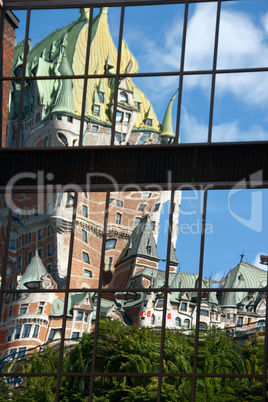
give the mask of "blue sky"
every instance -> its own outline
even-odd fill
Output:
[[[268,254],[267,233],[267,216],[268,194],[266,189],[262,194],[262,206],[257,207],[263,223],[261,231],[247,226],[246,219],[250,222],[251,210],[251,195],[259,190],[252,189],[239,192],[233,195],[228,209],[228,191],[210,191],[208,198],[208,211],[207,222],[212,224],[213,233],[206,236],[204,260],[204,274],[218,279],[238,262],[243,249],[246,261],[257,265],[260,253]],[[213,141],[231,141],[268,140],[268,73],[264,72],[250,73],[216,74],[214,114],[212,136]],[[140,72],[158,72],[177,71],[180,66],[182,28],[184,5],[167,5],[165,6],[152,6],[126,7],[124,30],[123,35],[130,49],[139,62]],[[265,67],[268,63],[268,0],[244,1],[227,1],[222,3],[217,67],[221,69]],[[212,74],[184,76],[182,92],[181,124],[180,122],[181,142],[203,142],[207,140],[211,83]],[[190,4],[185,59],[185,69],[211,69],[213,60],[213,43],[216,13],[216,3],[206,4]],[[134,79],[135,83],[151,101],[160,122],[162,122],[168,102],[178,87],[178,77],[151,77]],[[34,44],[54,30],[76,19],[80,13],[76,10],[32,11],[33,20],[30,27],[30,35]],[[178,233],[177,252],[182,271],[197,272],[199,261],[200,233]],[[200,207],[202,195],[199,191],[197,200],[182,200],[181,209],[197,211],[190,215],[180,214],[179,225],[185,224],[197,228],[201,215]],[[119,8],[109,9],[108,15],[111,33],[117,46],[120,16]],[[16,11],[16,15],[21,19],[20,28],[17,37],[18,41],[24,38],[26,11]],[[177,99],[173,107],[173,125],[175,130],[176,122]],[[243,223],[236,217],[240,214],[244,219]]]
[[[218,74],[216,78],[214,114],[212,137],[213,141],[235,141],[268,140],[268,120],[267,116],[268,96],[268,72],[258,72],[260,73]],[[180,66],[184,5],[178,5],[126,7],[123,36],[132,52],[139,62],[140,72],[157,72],[178,71]],[[268,58],[268,2],[264,0],[245,0],[222,2],[218,54],[217,68],[245,68],[266,66]],[[182,92],[182,101],[180,131],[181,143],[207,141],[211,80],[211,74],[184,77]],[[185,70],[202,70],[211,69],[213,60],[214,34],[216,15],[216,2],[209,3],[190,4],[185,55]],[[144,79],[134,79],[135,82],[151,101],[160,122],[162,122],[169,101],[178,87],[178,77],[152,77]],[[33,10],[30,28],[30,36],[34,44],[56,29],[75,20],[79,15],[79,9],[67,10]],[[116,46],[118,42],[120,15],[120,7],[109,8],[108,16],[111,33]],[[22,41],[25,30],[26,11],[15,11],[21,21],[17,39]],[[173,106],[173,126],[175,131],[176,123],[176,104]],[[99,11],[95,8],[94,15]]]
[[[228,271],[236,266],[240,260],[240,254],[244,254],[243,260],[262,269],[266,268],[259,263],[261,254],[268,255],[268,190],[254,189],[210,190],[208,191],[203,270],[203,276],[219,281]],[[197,190],[183,190],[182,195],[179,218],[178,238],[176,244],[176,255],[182,272],[199,273],[199,268],[201,237],[201,224],[203,204],[203,191]],[[165,258],[168,232],[166,224],[168,220],[169,207],[167,204],[162,212],[158,244],[159,258]],[[165,269],[162,262],[159,269]]]

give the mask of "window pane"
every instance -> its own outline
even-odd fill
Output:
[[[194,186],[181,186],[181,190],[175,192],[172,235],[172,243],[170,253],[169,282],[169,287],[174,288],[198,288],[199,268],[200,252],[202,225],[203,199],[203,192],[194,188]],[[207,224],[207,231],[209,231],[209,227]]]
[[[92,361],[92,352],[94,336],[94,329],[96,317],[97,292],[77,291],[69,294],[68,305],[68,318],[66,324],[64,348],[66,353],[66,357],[63,362],[63,372],[90,372]]]
[[[250,73],[224,74],[216,76],[215,102],[213,122],[212,141],[216,142],[264,141],[268,139],[268,124],[265,111],[263,107],[268,102],[267,92],[264,88],[268,85],[268,72],[252,72]]]
[[[243,397],[246,400],[252,397],[257,399],[262,400],[262,395],[263,383],[262,379],[258,378],[241,378],[227,377],[223,378],[213,377],[207,377],[203,378],[197,378],[196,383],[196,400],[199,400],[201,398],[215,398],[219,400],[226,397],[229,401],[241,398],[241,390],[243,390]]]
[[[141,376],[137,376],[133,377],[129,376],[121,377],[115,377],[99,376],[94,378],[94,389],[93,398],[107,398],[107,400],[113,400],[113,398],[117,398],[118,396],[123,395],[128,399],[125,400],[131,400],[136,397],[138,401],[139,400],[155,401],[157,397],[158,381],[158,377]]]
[[[125,41],[122,45],[122,52],[120,69],[121,73],[152,72],[156,72],[179,71],[180,66],[182,33],[183,29],[184,5],[161,5],[157,6],[126,7],[125,14],[123,37]],[[137,34],[133,35],[134,31]]]
[[[210,99],[209,95],[211,90],[211,76],[207,75],[193,75],[189,76],[184,76],[183,80],[182,99],[180,129],[179,135],[180,137],[180,143],[190,143],[197,142],[195,143],[207,142],[208,138],[208,130],[210,106]]]
[[[42,395],[45,389],[46,394],[46,398],[53,400],[55,399],[56,393],[57,377],[52,376],[48,377],[43,376],[41,377],[36,376],[32,377],[28,376],[27,377],[19,376],[13,376],[15,377],[2,378],[0,379],[1,393],[3,400],[9,400],[11,396],[16,400],[33,400],[33,395],[38,399],[38,395]],[[20,364],[23,364],[23,359]]]
[[[100,192],[88,192],[88,198],[85,198],[82,193],[78,193],[78,198],[76,220],[75,232],[71,273],[70,288],[83,289],[97,288],[99,281],[101,262],[101,254],[103,238],[105,206],[106,198],[106,193]],[[85,242],[85,236],[84,231],[87,235],[87,242]]]
[[[108,222],[108,229],[106,242],[105,263],[103,277],[104,287],[117,288],[135,288],[162,287],[165,282],[166,259],[167,247],[170,203],[170,192],[166,191],[153,192],[151,196],[147,201],[146,211],[140,210],[139,207],[143,199],[143,192],[139,191],[127,192],[110,193],[110,200]],[[121,213],[121,222],[119,227],[115,222],[118,213]],[[153,231],[151,221],[155,222],[155,227]]]
[[[93,9],[93,20],[91,36],[90,55],[89,61],[88,74],[92,74],[99,75],[104,74],[111,75],[116,73],[118,52],[119,31],[121,11],[120,7],[101,7]],[[83,54],[85,54],[86,50],[85,45],[81,42]],[[89,19],[89,9],[85,9],[85,13]]]
[[[146,293],[117,293],[103,292],[101,298],[96,361],[96,370],[100,372],[127,372],[131,373],[156,372],[159,368],[160,344],[161,337],[162,315],[162,311],[160,308],[155,316],[149,316],[145,318],[142,309],[142,299],[146,297]],[[125,348],[127,339],[131,339],[132,346],[130,350]],[[152,320],[154,320],[154,326],[160,330],[156,331],[150,329]]]
[[[226,2],[222,2],[221,6],[220,25],[217,65],[218,69],[266,67],[267,65],[268,43],[267,38],[267,26],[266,17],[267,19],[268,6],[266,0],[260,0],[256,1],[250,0],[251,1],[240,2],[232,1]]]
[[[261,259],[260,255],[267,255],[267,226],[268,218],[266,209],[268,193],[266,189],[234,189],[230,190],[209,190],[208,195],[206,223],[210,227],[210,231],[207,231],[205,240],[202,287],[236,288],[262,288],[267,286],[267,271],[266,266],[260,263]],[[210,280],[205,283],[205,278]]]
[[[205,3],[189,4],[189,12],[186,38],[185,61],[184,70],[205,70],[212,69],[213,60],[216,18],[217,6],[216,2]]]
[[[10,237],[15,240],[17,245],[19,237],[21,240],[21,248],[14,250],[10,248],[8,251],[8,270],[9,274],[6,279],[5,286],[6,289],[10,288],[13,280],[13,285],[12,289],[53,289],[65,287],[65,283],[67,272],[69,253],[69,246],[71,234],[72,208],[66,208],[66,202],[68,193],[58,194],[46,193],[48,194],[36,193],[18,193],[14,193],[13,204],[9,199],[8,203],[12,211]],[[49,226],[52,221],[54,226]],[[48,266],[50,266],[50,272],[48,272]],[[67,229],[62,230],[63,226]]]
[[[78,146],[81,120],[81,107],[83,91],[83,80],[60,79],[42,80],[39,79],[35,80],[30,80],[25,86],[23,94],[23,104],[21,120],[21,125],[19,129],[19,147],[49,147]],[[10,120],[6,142],[10,146],[15,146],[12,134],[17,128],[18,120],[18,116],[10,116]],[[12,85],[10,97],[19,100],[21,88],[20,85]],[[10,111],[13,112],[11,104]],[[72,122],[69,121],[72,116]]]
[[[3,299],[2,316],[2,324],[0,332],[1,341],[0,352],[0,359],[6,358],[1,363],[3,373],[10,372],[12,363],[12,371],[17,372],[22,372],[26,370],[31,373],[46,372],[55,372],[58,370],[59,348],[63,320],[62,319],[64,303],[64,294],[60,293],[27,293],[26,289],[24,293],[4,293]],[[43,308],[40,313],[40,304]],[[7,357],[12,354],[12,358]],[[4,355],[7,351],[7,356]]]
[[[169,144],[174,142],[176,127],[177,105],[179,82],[178,77],[173,76],[153,77],[121,78],[118,93],[118,99],[115,132],[115,145],[135,145],[158,144]],[[121,98],[127,94],[127,96],[123,102]]]
[[[24,44],[25,34],[26,20],[27,10],[15,10],[13,11],[9,10],[5,11],[4,20],[3,45],[3,54],[9,56],[3,58],[3,76],[8,77],[13,76],[18,77],[22,75],[22,67],[24,56]]]
[[[29,31],[29,38],[31,38],[31,46],[27,56],[27,66],[26,71],[28,76],[44,76],[71,75],[84,74],[85,70],[85,51],[87,43],[87,37],[88,21],[83,9],[69,9],[61,10],[57,9],[51,10],[32,10]],[[77,67],[79,58],[80,68]]]

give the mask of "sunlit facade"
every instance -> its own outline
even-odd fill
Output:
[[[163,4],[129,2],[110,4],[80,2],[71,6],[59,1],[45,6],[37,1],[24,3],[10,0],[1,9],[3,47],[1,88],[2,98],[0,233],[1,304],[0,357],[1,393],[13,400],[26,396],[39,401],[44,387],[47,400],[148,400],[152,401],[191,400],[266,400],[267,367],[267,276],[266,261],[268,232],[266,151],[268,135],[265,87],[268,81],[268,8],[265,0],[236,2],[229,0],[197,2],[181,0]]]

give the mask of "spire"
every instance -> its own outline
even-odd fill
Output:
[[[161,138],[165,144],[169,142],[169,139],[174,139],[175,137],[174,130],[173,132],[172,117],[172,107],[177,94],[178,90],[177,90],[171,99],[168,105],[163,121],[161,134]]]
[[[111,71],[109,70],[112,70],[114,69],[114,65],[113,65],[109,55],[109,53],[105,62],[105,74],[109,74],[113,72]]]
[[[101,78],[99,83],[98,90],[99,92],[103,92],[104,94],[105,90],[104,92],[103,82],[103,78]]]
[[[101,101],[100,103],[99,95],[97,90],[96,83],[95,85],[93,97],[93,104],[96,105],[100,105]]]

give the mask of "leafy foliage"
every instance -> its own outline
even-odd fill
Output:
[[[159,371],[161,332],[151,329],[125,326],[118,322],[100,319],[96,354],[94,387],[93,391],[94,395],[93,400],[97,402],[112,401],[123,401],[127,402],[140,401],[150,402],[157,400],[158,384],[158,377],[153,375]],[[259,334],[243,343],[233,339],[218,329],[214,329],[200,335],[198,348],[197,365],[198,373],[217,374],[262,374],[263,368],[264,336]],[[35,352],[32,356],[6,363],[4,372],[14,373],[14,377],[0,380],[0,401],[18,401],[29,402],[36,401],[49,402],[54,401],[57,381],[55,376],[42,377],[38,376],[23,377],[23,373],[36,373],[57,372],[58,364],[59,350],[46,347],[42,353]],[[194,332],[187,335],[176,331],[166,330],[163,357],[163,372],[179,374],[175,377],[163,376],[161,387],[161,400],[167,402],[174,402],[191,400],[192,388],[192,379],[189,374],[193,371],[194,353]],[[262,380],[258,379],[207,377],[198,377],[196,385],[196,402],[215,401],[227,402],[246,401],[253,401],[257,402],[262,400]],[[91,372],[94,333],[84,334],[78,343],[64,352],[62,371],[66,373],[87,373]],[[90,375],[72,376],[61,377],[59,400],[63,402],[84,402],[88,401],[90,385]],[[101,372],[108,373],[129,373],[130,377],[123,375],[101,376]],[[17,386],[11,385],[12,380],[17,381]],[[141,374],[134,376],[130,373]]]

